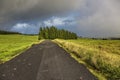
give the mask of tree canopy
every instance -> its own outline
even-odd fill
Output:
[[[69,31],[68,30],[60,29],[55,28],[57,27],[52,26],[50,27],[40,27],[39,34],[39,40],[42,39],[57,39],[55,38],[64,39],[77,39],[77,34]]]

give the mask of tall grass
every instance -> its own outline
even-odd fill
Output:
[[[1,63],[5,62],[11,59],[19,54],[20,54],[20,52],[29,47],[34,43],[38,42],[37,37],[38,36],[32,36],[18,35],[0,35],[0,63]]]
[[[93,67],[93,68],[106,76],[108,80],[120,80],[120,41],[118,40],[98,40],[86,39],[70,40],[62,40],[56,39],[55,41],[62,46],[77,56],[77,58],[79,58],[83,61],[87,63],[89,65]]]

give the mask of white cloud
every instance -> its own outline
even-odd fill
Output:
[[[38,22],[34,24],[28,23],[18,23],[14,25],[11,29],[11,31],[17,31],[18,32],[31,34],[38,33],[39,29],[39,27],[49,26],[47,27],[54,26],[59,27],[60,26],[65,26],[67,23],[67,27],[69,25],[70,26],[75,24],[74,19],[73,17],[52,17],[47,20]],[[61,27],[63,28],[65,27]]]
[[[18,23],[12,27],[11,31],[22,32],[20,33],[27,34],[25,33],[30,34],[38,33],[39,29],[39,27],[33,24],[25,23]]]
[[[24,23],[19,23],[13,26],[14,29],[21,29],[28,28],[30,25],[31,27],[31,25]]]
[[[64,19],[60,18],[52,18],[52,19],[44,21],[45,26],[50,26],[54,25],[55,26],[60,25],[64,25],[65,24]]]
[[[57,17],[53,17],[45,21],[43,21],[43,24],[46,26],[53,26],[51,25],[55,26],[59,26],[67,24],[69,25],[74,23],[73,22],[74,18],[72,17],[61,17],[63,18]],[[67,21],[71,21],[71,23],[69,22]]]

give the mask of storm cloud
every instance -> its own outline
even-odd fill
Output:
[[[31,20],[31,21],[35,20],[40,19],[40,20],[48,18],[48,17],[56,15],[57,17],[57,15],[61,16],[59,15],[64,15],[68,13],[69,12],[75,11],[75,10],[79,9],[80,5],[80,2],[82,1],[78,0],[74,0],[76,1],[70,0],[0,0],[0,26],[1,24],[0,28],[3,28],[3,25],[7,23],[8,24],[13,24],[17,22],[22,21],[22,22],[26,21],[26,22]]]
[[[55,25],[58,27],[64,28],[75,32],[79,35],[81,36],[98,37],[120,37],[120,1],[118,0],[0,0],[0,29],[16,31],[24,33],[37,33],[40,26],[44,26]]]
[[[82,10],[81,8],[81,15],[83,16],[78,16],[82,18],[78,18],[78,28],[82,33],[83,31],[83,34],[87,36],[102,37],[100,36],[109,37],[113,36],[116,37],[120,37],[120,1],[118,0],[101,0],[103,1],[99,0],[91,0],[87,1],[87,7],[86,4]]]

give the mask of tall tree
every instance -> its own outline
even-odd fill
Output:
[[[77,39],[77,37],[76,33],[71,32],[63,29],[58,29],[54,26],[50,26],[52,27],[40,27],[39,35],[38,39],[40,40],[41,39],[54,39],[58,38],[63,39]]]

